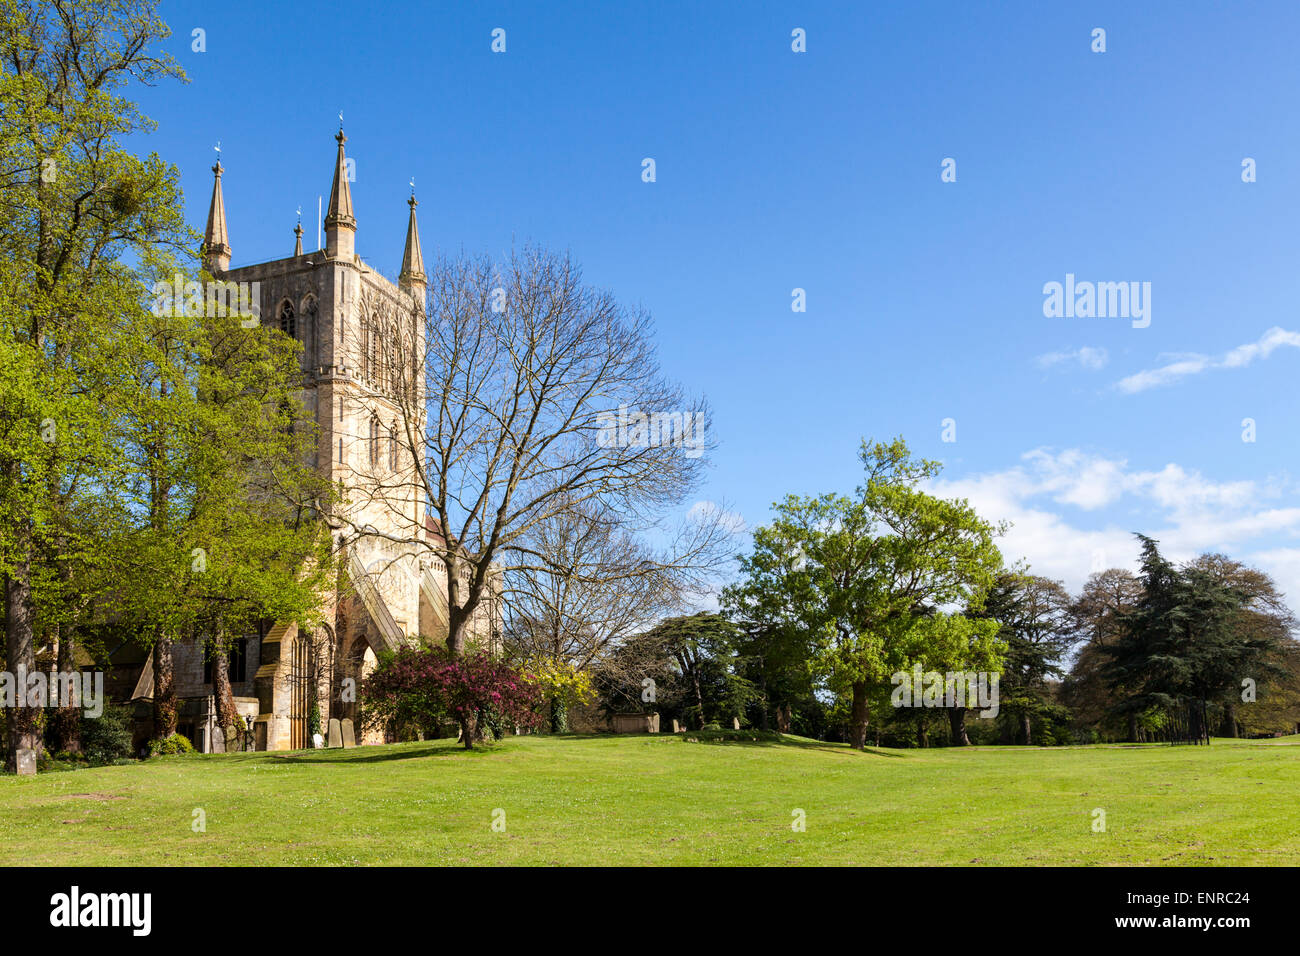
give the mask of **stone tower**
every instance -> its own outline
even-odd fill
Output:
[[[445,567],[426,547],[437,531],[428,522],[411,461],[396,437],[406,432],[423,436],[426,420],[424,397],[424,320],[427,285],[416,215],[416,198],[411,194],[403,258],[396,284],[367,265],[355,252],[357,228],[343,130],[338,130],[323,249],[303,253],[299,222],[293,256],[232,269],[220,161],[216,166],[203,250],[205,269],[224,282],[257,283],[260,320],[297,339],[302,349],[302,397],[320,432],[315,462],[323,475],[346,489],[346,498],[330,517],[342,569],[339,588],[321,597],[325,623],[315,634],[299,634],[296,624],[277,622],[249,641],[247,680],[236,688],[251,714],[256,697],[255,736],[259,750],[309,746],[306,715],[312,701],[319,701],[323,725],[329,718],[356,717],[355,695],[349,699],[348,679],[358,682],[378,651],[394,649],[423,635],[436,641],[447,634]],[[499,607],[489,600],[475,629],[491,637],[498,627]]]

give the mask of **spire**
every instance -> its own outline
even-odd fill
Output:
[[[298,220],[294,232],[296,238],[294,256],[299,257],[303,255],[302,238],[303,230],[301,224],[301,207],[298,208]]]
[[[229,243],[222,187],[222,175],[224,171],[219,158],[220,148],[218,144],[218,161],[211,169],[214,174],[214,183],[203,244],[203,258],[205,267],[213,274],[226,271],[229,267],[231,256],[231,249]]]
[[[338,145],[334,175],[329,204],[324,223],[326,231],[326,252],[329,257],[353,258],[356,223],[348,178],[344,145],[346,137],[341,127],[335,138]]]
[[[419,237],[416,213],[417,202],[413,192],[408,201],[410,209],[405,246],[399,280],[400,287],[414,290],[418,284],[421,294],[427,283]]]

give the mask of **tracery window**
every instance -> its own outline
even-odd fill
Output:
[[[279,327],[283,332],[291,337],[296,338],[297,329],[296,316],[294,308],[291,302],[286,301],[281,306],[279,312]]]
[[[361,322],[362,328],[361,369],[363,379],[369,380],[371,373],[371,336],[370,321],[369,317],[363,315]]]
[[[305,367],[309,370],[319,365],[319,344],[317,315],[318,307],[314,296],[308,295],[304,301],[302,310],[304,319],[303,330],[304,352],[303,359]]]

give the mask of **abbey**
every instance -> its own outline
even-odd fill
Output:
[[[415,196],[411,195],[404,251],[396,284],[369,266],[354,251],[357,226],[345,152],[346,135],[339,129],[323,248],[304,253],[300,223],[292,256],[232,269],[220,160],[216,165],[203,249],[205,267],[215,280],[257,290],[260,321],[274,324],[301,343],[303,400],[319,431],[315,465],[346,494],[330,517],[342,570],[337,588],[320,596],[323,624],[312,633],[302,633],[294,622],[268,621],[232,648],[230,666],[236,710],[252,724],[255,749],[278,750],[312,746],[309,711],[316,704],[323,729],[331,719],[358,719],[357,687],[380,651],[393,650],[421,636],[442,641],[447,634],[446,568],[429,547],[442,542],[436,522],[426,514],[413,465],[397,438],[405,429],[422,436],[426,422],[424,395],[424,314],[427,283],[417,223]],[[210,669],[200,641],[175,647],[174,678],[180,706],[178,729],[204,751],[225,748],[216,720]],[[500,628],[499,584],[471,625],[471,638],[483,644],[496,643]],[[152,665],[146,657],[128,694],[142,719],[153,690]],[[379,742],[373,733],[362,742]]]

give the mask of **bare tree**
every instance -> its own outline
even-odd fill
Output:
[[[513,646],[523,653],[588,668],[608,646],[650,624],[672,606],[676,594],[670,569],[663,567],[647,547],[622,530],[616,523],[576,509],[558,514],[535,527],[527,543],[530,560],[516,564],[505,578],[504,597],[508,613],[507,634]]]
[[[658,620],[681,610],[694,594],[706,589],[723,562],[732,554],[732,531],[720,509],[696,509],[661,547],[656,548],[616,515],[594,513],[591,508],[575,507],[536,525],[516,551],[518,560],[506,577],[503,595],[508,612],[507,640],[512,649],[528,658],[587,671],[614,665],[612,651],[632,636],[650,629]],[[563,728],[563,699],[552,700],[553,729]]]
[[[584,286],[580,270],[569,258],[527,246],[498,263],[487,257],[444,259],[433,268],[422,340],[407,342],[399,353],[416,361],[395,360],[382,374],[398,413],[393,418],[396,446],[391,464],[373,455],[384,480],[366,483],[367,493],[404,507],[400,514],[411,516],[407,532],[386,535],[442,562],[446,571],[449,650],[461,653],[469,623],[499,577],[520,585],[521,573],[561,571],[566,561],[545,554],[547,535],[560,534],[573,515],[599,519],[593,528],[654,529],[666,511],[682,506],[701,479],[705,452],[713,447],[708,406],[665,379],[656,362],[648,314],[621,306],[610,293]],[[421,501],[437,525],[436,534],[428,534],[412,501]],[[608,574],[608,568],[589,578],[632,581],[639,576],[626,570]],[[623,612],[607,608],[598,615],[606,633]],[[658,592],[647,570],[632,586]]]

